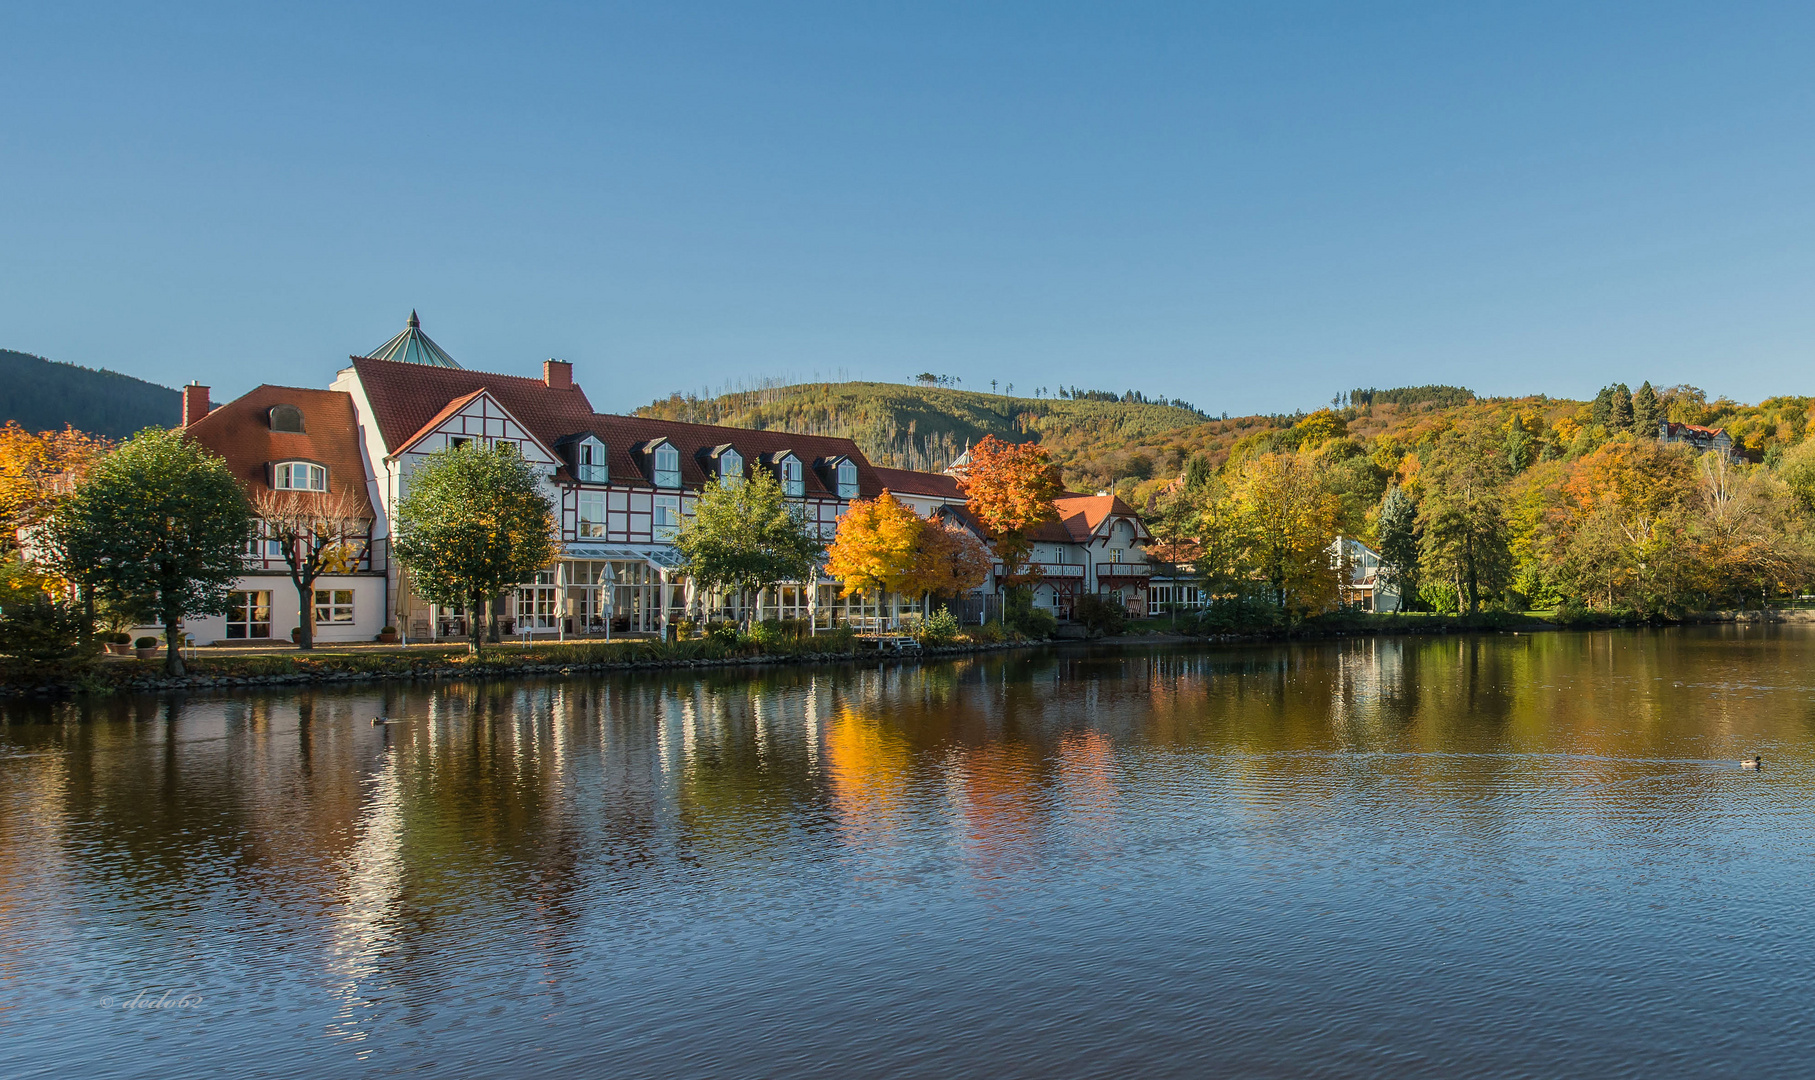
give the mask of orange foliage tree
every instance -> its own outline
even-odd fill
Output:
[[[1035,443],[1011,444],[988,435],[971,449],[969,463],[956,469],[960,487],[968,498],[966,509],[988,529],[1004,569],[1004,582],[1012,585],[1029,584],[1040,575],[1025,573],[1033,545],[1027,534],[1058,517],[1053,501],[1063,492],[1059,471],[1046,450]]]
[[[62,496],[68,494],[96,460],[112,446],[109,442],[69,427],[61,431],[29,432],[13,420],[0,429],[0,529],[4,529],[5,543],[16,543],[17,530],[41,524]]]
[[[914,572],[917,552],[925,522],[885,489],[874,499],[853,501],[840,521],[835,540],[828,549],[827,572],[840,581],[842,596],[908,590]]]
[[[983,584],[986,580],[993,561],[988,548],[967,530],[954,523],[934,520],[923,523],[912,567],[902,591],[940,596],[959,596]]]

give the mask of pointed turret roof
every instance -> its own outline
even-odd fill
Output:
[[[460,365],[420,329],[420,321],[416,312],[412,310],[405,329],[368,355],[373,358],[460,370]]]

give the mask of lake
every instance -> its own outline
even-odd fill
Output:
[[[1411,638],[1223,648],[1059,648],[938,663],[268,692],[5,706],[0,727],[0,1075],[19,1076],[231,1076],[994,1077],[1807,1075],[1812,1036],[1815,712],[1807,628],[1723,628]]]

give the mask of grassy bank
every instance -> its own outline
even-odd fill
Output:
[[[472,657],[460,646],[389,651],[320,649],[304,652],[210,655],[207,649],[198,650],[182,678],[165,676],[162,661],[93,657],[45,665],[0,658],[0,696],[162,691],[229,686],[423,679],[488,678],[645,668],[802,663],[871,659],[884,655],[846,630],[806,636],[711,636],[673,642],[649,640],[595,641],[491,646],[482,656]],[[953,655],[1025,644],[1025,640],[989,625],[942,644],[926,643],[924,654]]]

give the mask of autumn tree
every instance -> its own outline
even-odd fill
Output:
[[[987,546],[967,529],[953,521],[934,519],[925,522],[920,529],[910,572],[902,584],[901,591],[910,595],[927,595],[935,597],[957,597],[984,585],[994,561]]]
[[[827,550],[826,571],[840,582],[842,596],[903,592],[914,571],[919,543],[926,522],[885,489],[874,499],[852,501],[841,518],[835,540]]]
[[[686,569],[699,587],[756,593],[784,581],[804,581],[810,577],[824,549],[819,540],[811,534],[799,511],[786,502],[780,484],[767,471],[760,471],[740,484],[708,484],[696,501],[693,515],[685,520],[676,538],[676,546],[686,561]]]
[[[167,674],[183,675],[180,626],[184,617],[227,613],[227,594],[244,572],[244,550],[253,516],[243,491],[222,460],[176,432],[149,428],[92,464],[85,479],[55,508],[42,533],[47,565],[61,577],[91,582],[102,599],[126,611],[146,613],[165,627]]]
[[[28,432],[13,420],[0,427],[0,529],[5,533],[0,548],[11,546],[20,530],[40,525],[49,515],[59,499],[70,494],[95,461],[109,449],[111,443],[69,427],[62,431]]]
[[[1059,471],[1047,451],[1036,443],[1010,444],[989,435],[971,448],[969,463],[956,470],[960,488],[967,497],[966,510],[988,529],[997,557],[1003,564],[1002,582],[1010,587],[1023,586],[1038,580],[1038,573],[1027,573],[1033,545],[1028,536],[1042,525],[1058,519],[1054,501],[1063,491]]]
[[[1201,513],[1204,585],[1214,595],[1240,594],[1257,587],[1269,603],[1290,617],[1329,609],[1340,603],[1341,576],[1329,553],[1336,536],[1340,502],[1323,487],[1310,462],[1301,454],[1264,454],[1243,464],[1228,482],[1226,492],[1206,505]]]
[[[299,649],[313,649],[315,625],[314,585],[321,576],[348,572],[357,566],[373,522],[365,501],[348,488],[333,492],[317,492],[265,490],[252,500],[266,538],[279,546],[299,599],[300,627]]]
[[[488,447],[470,443],[438,450],[418,466],[397,506],[398,529],[392,546],[416,593],[429,603],[471,605],[469,654],[480,655],[484,629],[478,614],[487,600],[526,578],[556,558],[553,510],[537,471],[508,443]]]

